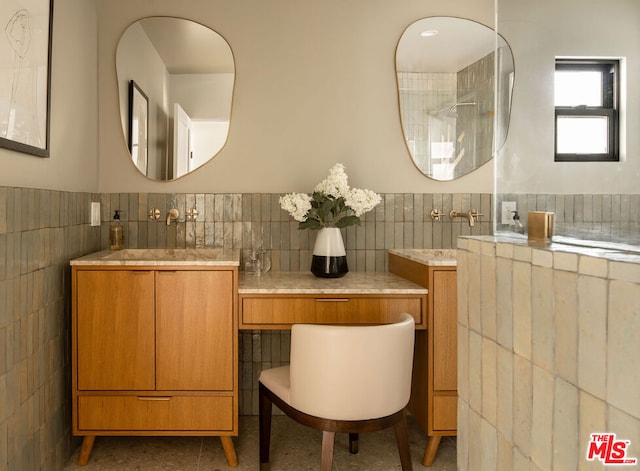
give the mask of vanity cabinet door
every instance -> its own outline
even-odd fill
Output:
[[[433,299],[432,320],[431,328],[433,335],[433,389],[441,391],[448,390],[457,391],[457,280],[455,271],[433,270],[431,291]]]
[[[153,390],[155,385],[154,326],[154,275],[152,271],[116,270],[103,271],[83,270],[77,272],[76,308],[76,333],[77,385],[78,390]]]
[[[213,271],[179,270],[177,271],[156,271],[156,355],[157,359],[156,390],[163,391],[185,390],[190,391],[231,391],[234,387],[233,272],[228,270]]]

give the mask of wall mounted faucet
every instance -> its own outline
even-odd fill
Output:
[[[451,219],[460,218],[466,218],[468,221],[470,227],[474,227],[476,221],[478,217],[483,215],[482,213],[478,213],[476,209],[470,209],[467,213],[459,212],[455,210],[450,211],[449,215]]]
[[[172,220],[177,220],[179,216],[179,211],[175,208],[171,208],[167,214],[166,221],[166,225],[170,227],[171,221]]]

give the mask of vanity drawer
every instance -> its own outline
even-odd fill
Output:
[[[396,322],[401,313],[408,312],[415,318],[417,325],[423,325],[426,308],[426,296],[418,295],[388,295],[384,296],[342,295],[306,295],[279,296],[275,295],[240,295],[240,329],[272,329],[288,328],[295,323],[329,324],[376,324]]]
[[[78,431],[192,431],[233,431],[233,397],[226,396],[78,396]]]

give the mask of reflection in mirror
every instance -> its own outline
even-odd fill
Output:
[[[396,67],[401,120],[406,143],[414,163],[423,174],[437,180],[451,180],[467,174],[487,162],[493,157],[495,145],[502,147],[508,126],[514,71],[512,54],[508,44],[499,36],[492,29],[470,20],[448,17],[431,17],[416,21],[405,30],[398,44],[396,54]],[[494,135],[495,104],[502,110],[496,115],[501,120]],[[495,57],[498,58],[498,81],[495,80]],[[494,99],[496,88],[499,96]]]
[[[227,42],[219,34],[200,24],[184,19],[164,17],[150,17],[135,22],[125,31],[118,44],[116,60],[122,126],[127,145],[131,150],[129,86],[132,80],[148,99],[148,111],[147,160],[145,166],[136,165],[140,171],[150,178],[161,180],[173,180],[193,171],[214,157],[225,145],[228,134],[235,74],[233,55]]]

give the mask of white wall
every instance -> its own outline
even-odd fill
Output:
[[[97,128],[98,124],[97,105],[98,98],[97,53],[97,0],[57,0],[54,6],[54,16],[51,91],[50,158],[41,158],[0,148],[0,160],[2,167],[0,174],[0,186],[27,187],[76,191],[98,191]]]
[[[290,0],[227,2],[220,0],[158,0],[154,1],[102,0],[99,7],[100,192],[257,192],[310,191],[336,161],[346,164],[352,184],[382,192],[490,192],[493,186],[491,163],[455,182],[436,182],[421,175],[412,163],[405,146],[400,125],[394,63],[396,44],[407,25],[420,18],[437,15],[466,17],[491,26],[494,18],[492,0],[444,0],[437,2],[418,0],[381,1],[361,0],[294,1]],[[236,83],[228,143],[216,157],[197,171],[174,182],[153,182],[139,174],[129,159],[120,123],[114,55],[119,37],[132,21],[150,15],[170,15],[195,20],[217,31],[230,43],[236,63]]]
[[[540,0],[533,2],[499,0],[498,13],[498,30],[512,46],[515,64],[515,85],[513,97],[513,111],[506,144],[499,156],[497,170],[497,193],[578,193],[638,193],[638,180],[640,176],[640,135],[637,131],[640,127],[640,89],[637,85],[640,80],[640,2],[636,0],[620,0],[601,2],[586,2],[582,0]],[[621,116],[626,120],[626,143],[623,135],[622,157],[619,163],[601,163],[554,162],[554,131],[553,78],[555,56],[626,57],[626,108]]]

